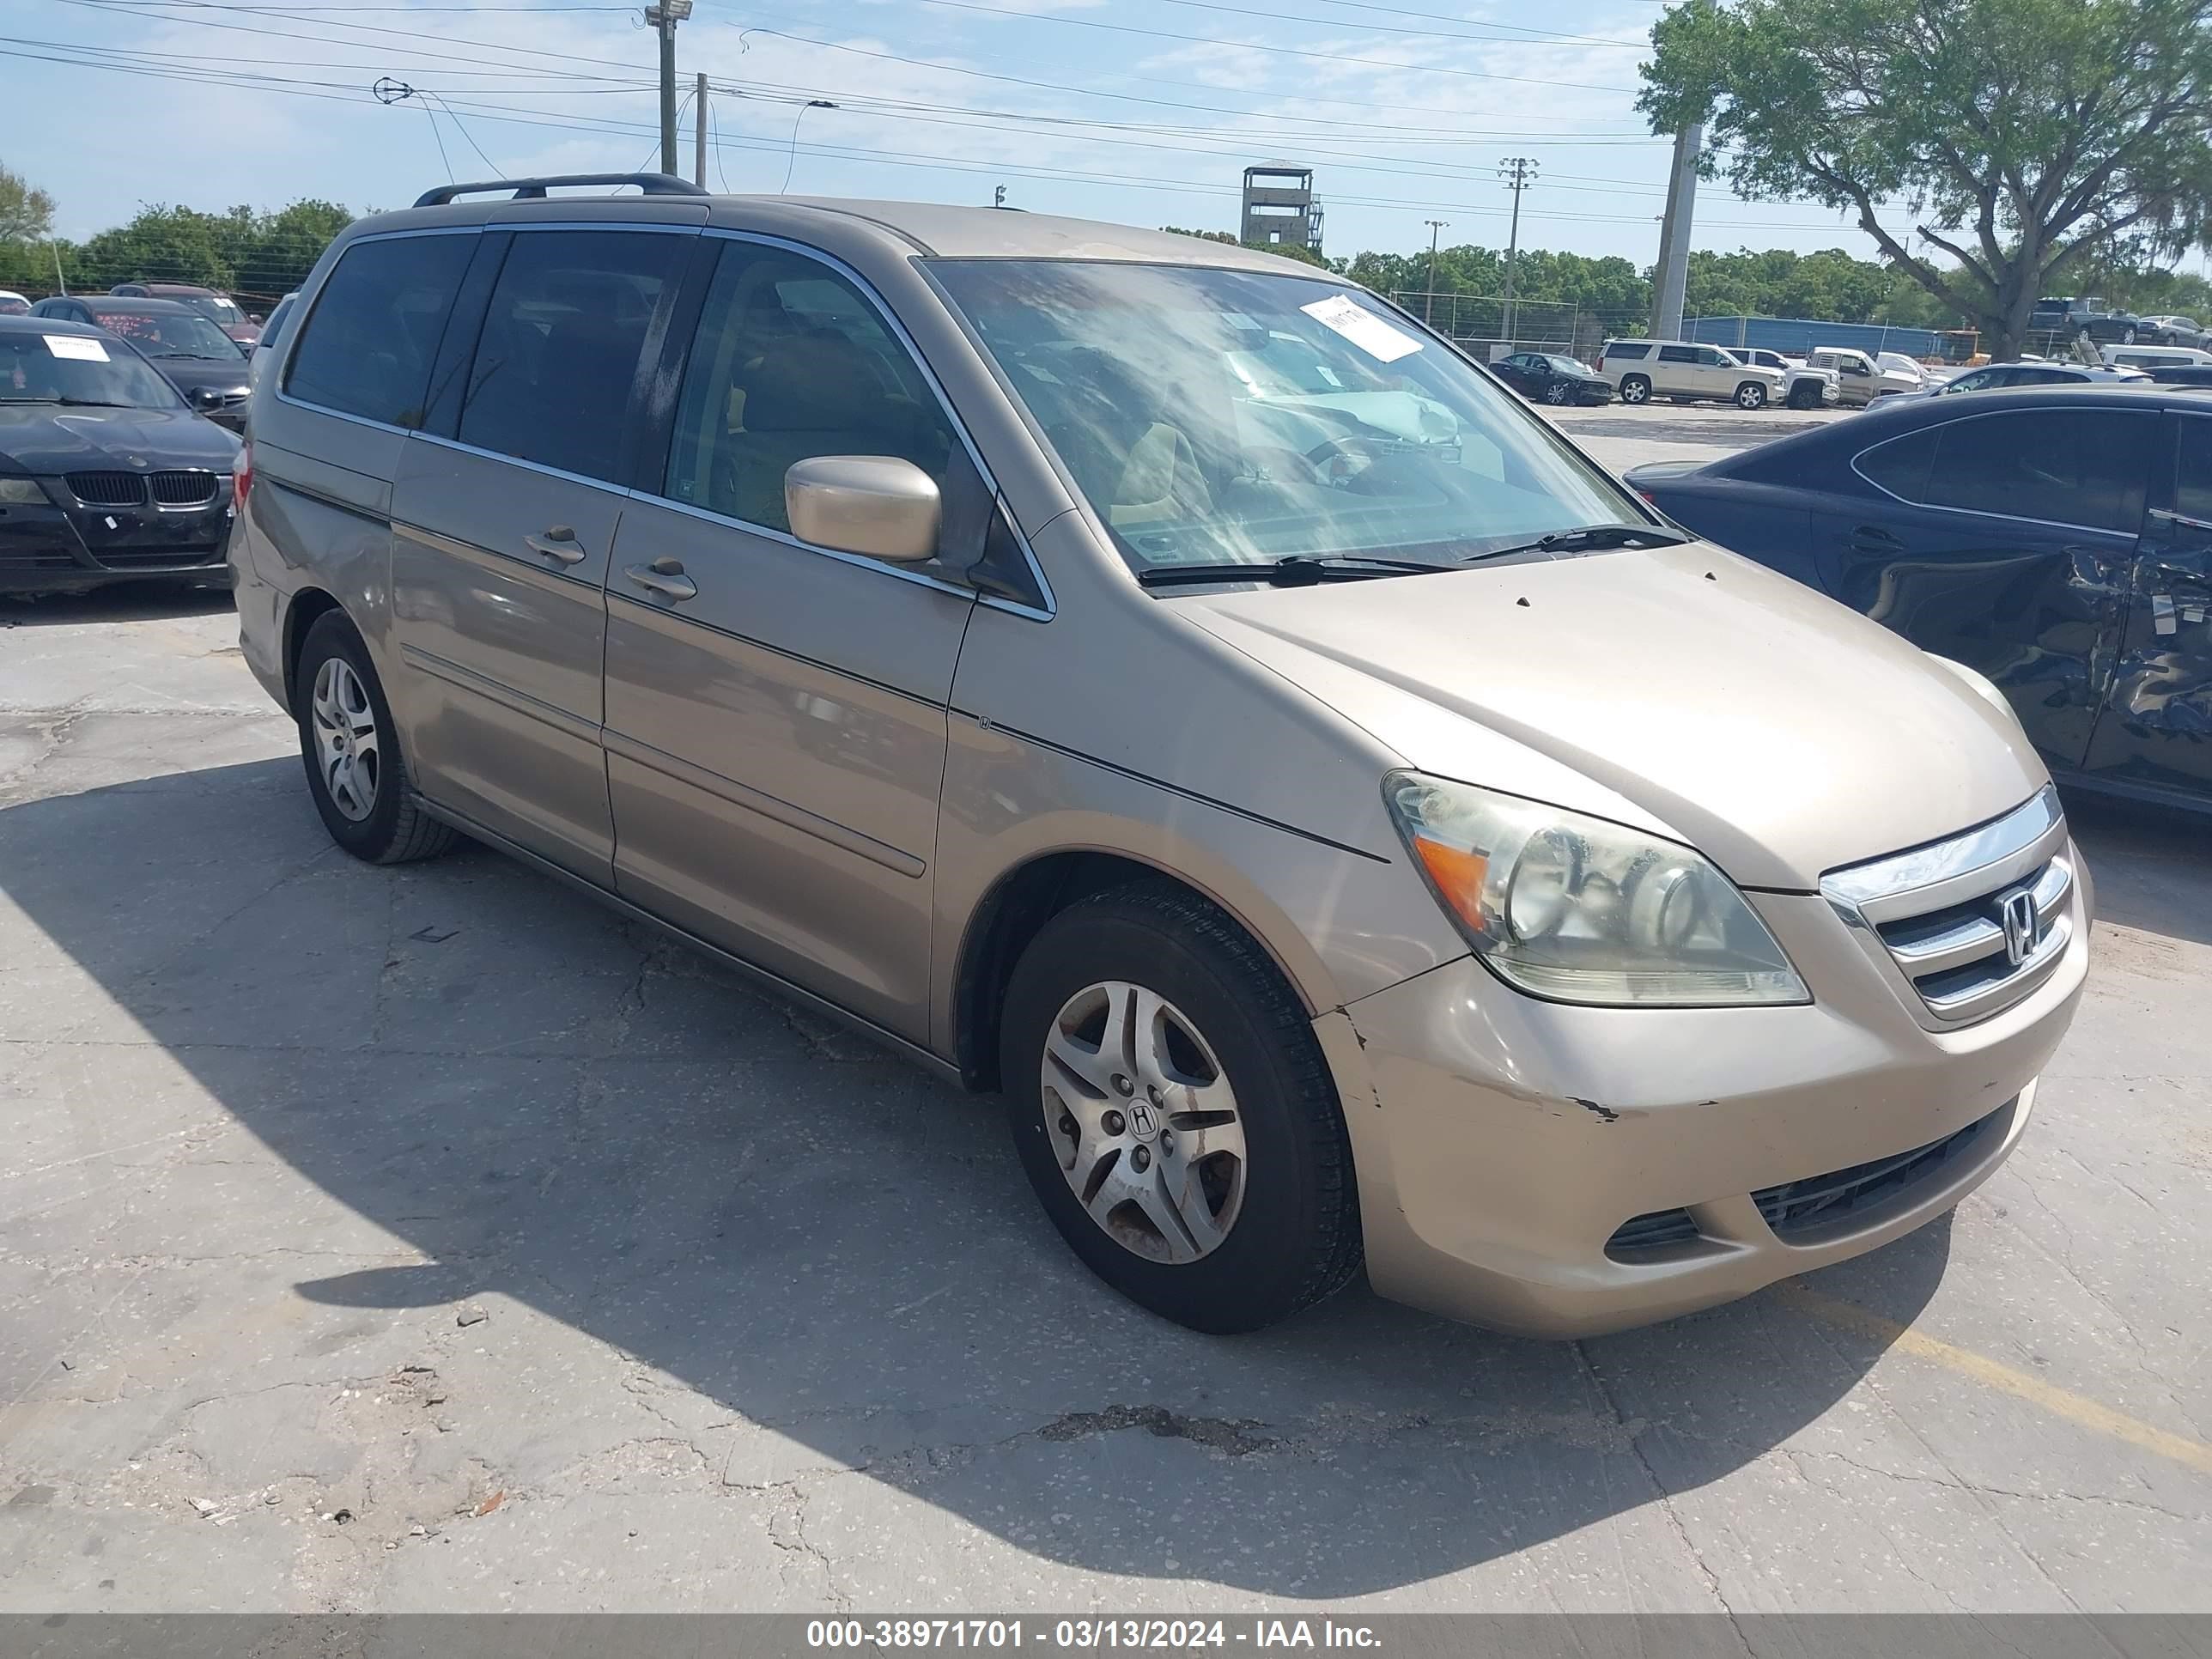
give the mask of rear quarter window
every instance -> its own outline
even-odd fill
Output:
[[[1650,349],[1649,343],[1636,343],[1629,344],[1615,343],[1607,346],[1603,356],[1609,359],[1642,359],[1648,356]]]
[[[403,428],[418,428],[423,421],[430,374],[459,285],[478,242],[476,234],[441,234],[363,240],[347,249],[314,301],[292,354],[283,387],[289,397],[337,411]]]

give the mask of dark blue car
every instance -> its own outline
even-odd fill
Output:
[[[1896,402],[1700,466],[1662,462],[1629,471],[1630,485],[1686,528],[1847,603],[1929,651],[1976,668],[2002,689],[2053,774],[2062,781],[2212,811],[2212,396],[2201,390],[2139,386],[2109,389],[2035,388]]]

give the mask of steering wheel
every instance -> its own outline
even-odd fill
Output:
[[[1338,478],[1332,475],[1332,465],[1340,459],[1364,458],[1368,465],[1394,449],[1395,440],[1357,434],[1342,434],[1325,441],[1304,453],[1303,459],[1326,482],[1349,483],[1356,471]]]

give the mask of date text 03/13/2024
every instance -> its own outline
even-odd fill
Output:
[[[1052,1619],[811,1619],[806,1625],[805,1644],[813,1649],[901,1650],[1042,1648],[1071,1650],[1173,1650],[1243,1647],[1257,1649],[1378,1649],[1381,1641],[1370,1626],[1322,1620],[1257,1617],[1245,1620],[1088,1617]]]

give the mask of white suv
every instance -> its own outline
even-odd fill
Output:
[[[1785,375],[1776,369],[1744,364],[1717,347],[1698,343],[1621,340],[1607,342],[1598,372],[1613,384],[1623,404],[1643,404],[1656,395],[1680,398],[1713,398],[1730,401],[1746,410],[1756,410],[1784,397]]]

